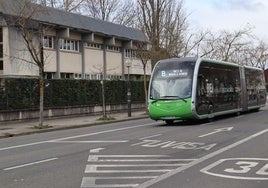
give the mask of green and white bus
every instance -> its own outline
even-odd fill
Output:
[[[200,58],[173,58],[158,61],[155,66],[152,73],[149,86],[148,99],[148,108],[151,119],[156,120],[162,120],[169,124],[176,120],[203,119],[210,119],[216,116],[232,113],[238,113],[251,110],[258,110],[266,104],[266,91],[263,70],[255,67],[242,66],[233,63]]]

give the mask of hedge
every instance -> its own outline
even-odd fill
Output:
[[[45,81],[44,106],[46,108],[54,108],[66,106],[97,105],[102,105],[102,85],[101,81],[97,80],[85,80],[63,79],[54,79]],[[39,107],[39,90],[38,79],[23,79],[7,78],[2,81],[3,85],[0,89],[0,110],[3,111],[7,110],[26,109],[35,109]],[[105,81],[103,82],[105,90],[105,104],[118,104],[127,103],[127,81],[114,81]],[[143,81],[130,81],[132,97],[131,98],[133,102],[144,102],[145,100],[143,85]]]

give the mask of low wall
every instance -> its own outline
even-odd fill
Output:
[[[78,106],[74,107],[57,108],[49,109],[45,109],[44,112],[44,118],[49,118],[65,116],[78,115],[88,114],[91,115],[101,114],[103,113],[102,106]],[[7,121],[21,120],[34,119],[39,118],[39,110],[15,110],[17,111],[0,112],[0,122]],[[121,111],[125,111],[128,109],[128,105],[126,104],[119,104],[115,105],[106,105],[106,110],[107,114]],[[130,105],[132,110],[136,110],[145,109],[145,104],[143,103],[135,103]]]

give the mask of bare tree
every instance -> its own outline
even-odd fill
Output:
[[[127,26],[128,27],[138,28],[137,22],[138,24],[137,15],[137,11],[135,8],[135,4],[133,1],[129,0],[128,1],[120,0],[119,6],[117,7],[115,12],[111,15],[113,15],[110,20],[111,20],[111,22]]]
[[[188,25],[187,20],[187,16],[184,11],[183,6],[183,0],[178,1],[172,0],[138,0],[138,6],[137,10],[139,18],[139,28],[145,32],[149,39],[152,45],[152,50],[155,54],[156,52],[163,53],[163,51],[167,52],[169,57],[175,56],[179,56],[181,54],[186,43],[186,37]],[[157,60],[152,59],[153,67]]]
[[[169,3],[164,11],[163,23],[161,23],[161,27],[163,27],[163,30],[160,36],[160,46],[164,48],[169,52],[170,56],[181,56],[178,54],[183,54],[185,50],[184,49],[188,26],[187,19],[187,17],[183,8],[183,1],[170,1],[170,3]]]
[[[30,54],[31,58],[30,60],[28,59],[20,59],[28,63],[31,63],[37,66],[39,71],[39,92],[40,96],[39,105],[40,110],[39,111],[39,126],[43,126],[43,120],[44,86],[44,65],[43,42],[43,35],[45,28],[42,24],[42,23],[34,21],[33,18],[36,14],[40,12],[44,12],[44,8],[41,6],[33,5],[30,0],[24,0],[20,2],[19,2],[16,7],[14,7],[18,13],[18,16],[13,20],[12,21],[14,25],[14,26],[18,28],[21,34],[24,41],[25,41],[25,45]]]
[[[258,43],[256,47],[252,49],[251,53],[252,52],[254,53],[250,54],[252,55],[253,59],[255,59],[256,64],[255,66],[262,68],[264,71],[268,61],[268,44],[261,40],[258,40]],[[255,51],[255,53],[253,52]]]
[[[119,9],[120,1],[121,0],[85,0],[85,4],[87,13],[86,14],[94,18],[96,18],[107,21],[111,21],[112,18],[117,9]]]
[[[189,33],[187,34],[183,43],[184,44],[178,45],[181,51],[178,51],[178,55],[179,57],[194,56],[203,56],[207,53],[210,53],[212,49],[213,50],[212,46],[206,46],[206,48],[202,48],[202,50],[205,50],[205,52],[201,52],[202,55],[200,55],[200,47],[202,43],[204,43],[205,40],[206,42],[208,37],[211,33],[208,31],[198,31],[200,32],[193,33]]]
[[[62,0],[62,8],[60,7],[58,7],[66,11],[67,12],[80,12],[81,6],[83,4],[84,0]]]
[[[32,0],[32,2],[40,4],[43,6],[47,6],[55,8],[61,9],[67,12],[73,12],[80,13],[82,8],[82,6],[85,1],[86,0]]]
[[[200,57],[209,57],[209,56],[213,57],[213,53],[215,50],[215,45],[214,45],[216,40],[215,36],[212,32],[208,31],[207,30],[206,35],[203,39],[204,40],[200,40],[200,43],[197,44],[193,50],[195,52],[192,52],[195,56]]]
[[[145,102],[145,109],[147,109],[148,101],[147,94],[148,96],[147,85],[146,68],[149,61],[152,59],[153,55],[152,51],[149,51],[147,48],[147,43],[143,42],[140,42],[136,44],[137,52],[137,56],[140,59],[143,66],[143,78],[144,86]],[[146,111],[147,113],[147,110]]]
[[[231,32],[224,30],[218,33],[214,33],[209,31],[205,32],[203,36],[201,35],[194,40],[196,44],[194,49],[190,49],[192,54],[196,54],[196,56],[204,57],[226,61],[230,61],[239,64],[245,63],[245,62],[248,57],[250,51],[249,49],[252,44],[253,46],[253,41],[254,37],[251,33],[253,28],[247,26],[236,31]],[[196,39],[200,39],[199,41]]]
[[[106,90],[105,92],[106,85],[105,87],[106,81],[105,76],[105,70],[103,65],[93,65],[93,70],[94,68],[93,72],[97,73],[96,74],[100,75],[101,83],[102,88],[101,86],[102,91],[101,89],[102,97],[102,106],[103,118],[109,118],[107,117],[106,108],[106,98],[105,94]],[[106,71],[109,71],[116,70],[116,68],[111,68],[113,69],[107,69]]]
[[[238,52],[245,46],[250,44],[250,40],[248,40],[251,35],[252,29],[248,27],[246,27],[234,32],[222,31],[216,41],[216,47],[218,58],[224,61],[231,61],[233,55]],[[236,62],[234,63],[238,63],[240,62]]]
[[[46,6],[55,7],[55,5],[56,5],[58,0],[32,0],[33,3],[35,3],[39,4],[43,6]]]
[[[243,56],[241,55],[240,57],[244,57],[244,61],[246,65],[258,67],[263,69],[264,70],[268,61],[268,44],[261,40],[257,39],[257,41],[253,43],[252,41],[251,45],[246,46],[246,47],[242,53],[243,53]]]
[[[48,5],[47,4],[47,0],[33,0],[30,2],[40,4],[44,6]]]

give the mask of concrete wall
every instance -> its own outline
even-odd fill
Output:
[[[7,30],[7,28],[3,28],[4,54],[5,58],[4,59],[4,75],[28,75],[32,76],[34,75],[38,75],[38,66],[33,63],[28,63],[33,61],[24,40],[21,35],[21,34],[18,30],[13,27],[9,27]],[[36,45],[38,41],[36,37],[33,37],[33,39],[36,43]]]
[[[102,114],[102,106],[82,106],[78,107],[70,107],[62,108],[48,109],[44,111],[44,117],[47,118],[59,117],[63,116],[80,115],[87,114],[89,115]],[[19,111],[0,112],[0,122],[8,121],[21,120],[31,119],[35,119],[39,118],[39,110],[35,110],[27,111],[23,110],[21,111],[17,110]],[[106,111],[107,113],[111,113],[121,111],[126,111],[127,109],[127,104],[121,104],[119,105],[106,105]],[[145,104],[143,103],[135,103],[131,105],[132,110],[140,110],[145,108]]]

